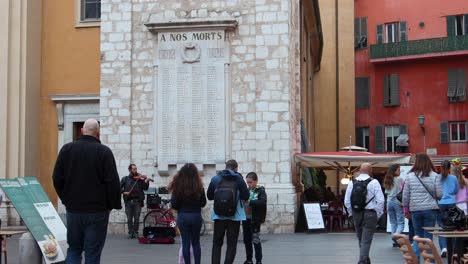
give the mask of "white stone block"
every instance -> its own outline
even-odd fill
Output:
[[[265,162],[261,164],[261,171],[264,173],[276,173],[276,163],[266,162]]]
[[[274,58],[288,58],[289,54],[288,47],[284,46],[280,46],[280,47],[273,51],[272,56]]]
[[[164,10],[164,18],[168,19],[175,18],[176,18],[176,14],[174,10]]]
[[[256,44],[256,38],[254,37],[247,37],[249,38],[244,38],[242,41],[243,44],[246,45],[252,45],[252,46]]]
[[[199,9],[198,12],[198,17],[203,18],[207,17],[208,16],[208,12],[207,9]]]
[[[273,144],[271,140],[257,140],[257,150],[271,150],[272,148],[272,144]]]
[[[267,0],[255,0],[255,4],[258,5],[265,5],[265,1]]]
[[[240,25],[239,28],[239,35],[243,36],[245,35],[249,35],[250,33],[250,26],[248,25]]]
[[[255,140],[242,140],[242,150],[255,150]]]
[[[122,101],[119,99],[112,99],[110,100],[109,101],[109,108],[121,108],[122,106]]]
[[[263,21],[266,22],[273,22],[277,20],[277,17],[275,12],[267,12],[263,13]]]
[[[264,112],[263,115],[263,121],[274,121],[274,122],[278,121],[278,113],[272,112]]]
[[[234,104],[235,112],[241,113],[244,113],[248,111],[248,104],[244,103]]]
[[[118,134],[128,134],[132,131],[131,130],[130,126],[124,125],[120,125],[118,128]]]
[[[270,103],[269,106],[269,111],[278,112],[287,112],[289,109],[289,103],[285,103],[287,102],[283,103]]]
[[[256,110],[259,111],[268,111],[269,109],[269,104],[268,102],[260,101],[261,102],[256,102]]]
[[[119,32],[131,32],[131,22],[126,22],[126,21],[124,22],[116,22],[116,31]]]
[[[131,138],[130,135],[126,134],[118,136],[120,137],[120,142],[123,143],[129,143],[131,142]]]
[[[112,12],[114,13],[110,13],[109,16],[110,20],[113,21],[118,21],[122,20],[122,13],[118,12]]]
[[[273,162],[279,162],[280,160],[280,153],[277,151],[272,151],[268,152],[268,161]]]
[[[256,118],[255,113],[248,113],[247,112],[245,121],[251,123],[255,122],[256,120]]]
[[[272,28],[272,25],[261,25],[261,33],[264,35],[268,34],[272,34],[274,32]]]
[[[288,13],[286,12],[278,12],[277,15],[277,21],[287,21],[289,18]]]
[[[107,138],[107,142],[112,143],[118,143],[120,140],[119,135],[108,135]]]
[[[279,60],[277,59],[270,59],[272,60],[267,60],[266,63],[266,69],[275,69],[279,68]]]
[[[130,3],[122,3],[118,5],[118,10],[122,12],[130,12],[132,11],[132,7]]]
[[[268,46],[275,46],[279,45],[279,35],[265,35],[263,36],[264,40],[264,44]]]
[[[269,130],[268,123],[269,122],[257,122],[256,125],[257,131],[267,131]]]
[[[271,131],[288,131],[289,129],[289,124],[285,122],[275,122],[277,123],[273,123],[270,128]]]
[[[110,43],[101,43],[101,51],[109,51],[114,50],[114,44]]]
[[[256,136],[256,139],[260,140],[262,139],[266,139],[266,134],[268,133],[264,132],[257,131],[255,132]]]
[[[100,26],[101,28],[101,32],[105,33],[110,32],[114,31],[113,30],[113,24],[112,22],[104,21],[106,22],[101,22]]]
[[[197,16],[197,11],[196,10],[192,10],[190,14],[192,18],[196,18]]]
[[[148,51],[142,51],[144,52],[140,52],[138,55],[138,58],[136,59],[141,60],[148,60],[152,59],[152,54]]]
[[[268,47],[262,46],[257,46],[256,49],[256,58],[260,59],[267,58],[269,54]]]
[[[237,46],[236,48],[235,46],[234,52],[238,54],[243,54],[247,52],[247,47],[245,46]]]
[[[119,109],[119,116],[122,117],[126,117],[130,116],[130,113],[128,109]]]
[[[234,12],[232,15],[235,17],[240,17],[241,16],[240,12]]]
[[[291,164],[288,162],[281,162],[276,165],[278,165],[278,169],[280,173],[283,173],[290,174],[291,170]]]
[[[272,27],[272,33],[277,34],[283,34],[288,33],[289,27],[288,29],[288,25],[287,23],[283,23],[281,24],[274,24]]]
[[[258,151],[257,150],[256,155],[257,162],[265,162],[269,161],[268,157],[268,153],[270,152],[266,151]]]
[[[118,42],[123,41],[124,37],[125,36],[121,33],[112,33],[110,34],[109,35],[109,41],[112,42]]]
[[[265,45],[265,43],[264,36],[261,36],[257,35],[256,38],[256,45],[261,46],[261,45]]]

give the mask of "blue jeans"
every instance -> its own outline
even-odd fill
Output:
[[[454,204],[439,204],[440,211],[437,214],[437,223],[440,227],[442,223],[442,214],[450,208],[451,208],[457,205]],[[441,251],[443,248],[447,248],[447,239],[439,236],[439,244]]]
[[[391,233],[392,235],[396,233],[400,234],[403,232],[404,228],[405,220],[403,211],[403,207],[400,204],[396,199],[392,199],[387,202],[387,210],[389,215],[389,219],[391,228]]]
[[[66,264],[82,264],[82,253],[84,250],[85,260],[85,264],[100,264],[101,253],[105,243],[107,233],[107,229],[109,217],[109,212],[86,213],[75,213],[67,212],[66,216],[67,220],[67,240],[69,247],[67,251]]]
[[[421,211],[415,211],[411,212],[411,216],[415,235],[420,237],[423,238],[428,238],[432,240],[433,235],[429,233],[429,231],[423,229],[423,227],[433,227],[435,226],[437,210],[423,210]],[[416,242],[413,242],[413,248],[418,258],[420,257],[420,251],[418,246]]]
[[[179,212],[177,220],[179,228],[181,233],[182,241],[182,250],[185,264],[191,264],[190,251],[190,246],[192,245],[195,263],[196,264],[200,264],[201,262],[200,232],[202,224],[202,220],[201,213],[197,213]]]

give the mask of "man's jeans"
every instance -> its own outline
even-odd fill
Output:
[[[392,235],[396,233],[400,234],[403,232],[404,228],[405,220],[402,206],[400,204],[396,199],[392,199],[388,201],[387,206],[387,210],[389,215],[389,219],[391,228],[391,233]]]
[[[140,201],[136,200],[130,200],[125,203],[125,212],[127,216],[127,218],[128,234],[131,235],[138,234],[139,228],[139,224],[141,209]]]
[[[215,220],[214,223],[213,246],[212,247],[212,264],[220,264],[221,260],[221,251],[223,244],[225,232],[227,237],[227,247],[225,260],[224,264],[232,264],[234,261],[236,253],[237,242],[240,228],[240,221],[224,220]]]
[[[82,264],[82,253],[84,250],[85,260],[85,264],[99,264],[102,250],[106,239],[109,216],[109,212],[86,213],[75,213],[67,212],[66,216],[67,220],[67,240],[69,247],[67,253],[66,264]]]
[[[378,218],[376,212],[373,210],[366,210],[359,212],[353,211],[353,220],[355,228],[359,242],[360,254],[359,260],[359,264],[363,263],[364,264],[370,263],[369,253],[373,237],[376,230]]]
[[[438,210],[421,210],[423,211],[418,211],[410,212],[414,229],[414,231],[415,235],[420,237],[423,238],[428,238],[432,240],[433,236],[429,232],[429,231],[423,229],[423,227],[433,227],[435,226],[436,218],[436,211]],[[420,257],[420,251],[418,246],[416,242],[413,242],[413,249],[415,253],[418,258]]]
[[[246,260],[251,261],[252,261],[253,255],[253,250],[252,243],[255,248],[255,256],[256,262],[261,262],[262,260],[262,248],[260,236],[260,225],[262,224],[256,223],[252,223],[251,219],[246,219],[246,220],[242,222],[243,232],[243,239],[245,247],[246,253]]]

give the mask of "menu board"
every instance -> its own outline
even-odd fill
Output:
[[[324,229],[325,227],[322,214],[321,208],[319,203],[304,203],[303,205],[308,227],[309,230],[316,229]]]
[[[36,177],[21,177],[12,179],[0,179],[0,185],[3,190],[10,200],[37,242],[47,264],[60,262],[65,260],[64,251],[66,247],[66,228],[42,187]]]

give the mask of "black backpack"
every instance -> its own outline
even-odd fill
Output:
[[[232,176],[224,177],[221,176],[221,179],[218,183],[214,193],[214,212],[219,216],[225,216],[230,217],[235,215],[237,208],[237,186],[236,177],[230,177]]]
[[[367,192],[367,186],[373,179],[374,178],[370,178],[364,181],[359,181],[355,179],[353,179],[353,187],[351,195],[351,202],[352,210],[355,211],[364,211],[365,207],[376,197],[372,197],[368,202],[366,202]]]

